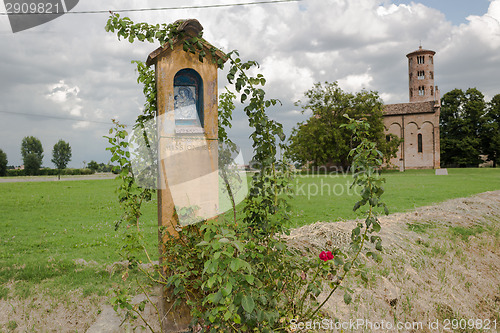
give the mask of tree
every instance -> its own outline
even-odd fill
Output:
[[[52,153],[53,158],[51,160],[57,168],[58,170],[58,179],[60,179],[60,176],[63,169],[65,169],[68,163],[71,159],[72,154],[70,145],[66,142],[61,139],[54,145]]]
[[[483,150],[483,153],[487,155],[488,160],[493,161],[493,167],[496,167],[498,161],[500,157],[500,94],[496,94],[488,104],[486,113],[484,119],[484,123],[483,130],[481,134],[481,138]]]
[[[98,171],[100,167],[100,166],[96,161],[92,160],[87,164],[87,168],[89,168],[94,173]]]
[[[32,136],[24,137],[21,144],[21,155],[22,155],[25,168],[26,175],[36,175],[42,164],[43,156],[43,148],[40,140]]]
[[[483,94],[475,88],[469,88],[465,93],[460,89],[455,89],[445,94],[442,99],[442,104],[440,120],[441,158],[441,163],[445,165],[465,167],[466,166],[477,166],[481,161],[480,157],[481,151],[481,138],[483,131],[485,109],[486,105]]]
[[[358,144],[351,139],[351,132],[341,125],[349,121],[342,115],[346,114],[353,119],[366,118],[369,125],[369,139],[376,142],[378,149],[384,154],[384,158],[388,160],[396,154],[400,141],[396,136],[391,135],[391,140],[386,140],[382,116],[383,103],[376,92],[364,90],[353,94],[342,91],[337,82],[331,83],[325,82],[325,86],[317,82],[312,89],[308,90],[305,94],[308,100],[304,103],[299,101],[295,104],[302,107],[302,113],[312,112],[312,116],[305,122],[299,123],[297,127],[292,130],[292,134],[289,140],[289,147],[292,158],[297,161],[303,163],[312,162],[314,166],[333,164],[345,168],[350,165],[349,151]]]
[[[6,153],[2,150],[0,148],[0,176],[6,176],[7,174],[7,166],[8,162]]]

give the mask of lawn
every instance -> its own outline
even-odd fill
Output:
[[[32,286],[38,284],[40,288],[58,289],[62,294],[67,289],[80,288],[86,293],[103,293],[116,277],[110,278],[110,274],[105,270],[106,266],[121,259],[118,252],[120,244],[121,233],[114,230],[114,225],[121,213],[114,190],[117,184],[116,180],[86,180],[76,181],[6,183],[0,184],[0,283],[4,284],[10,280],[19,281],[15,289],[23,296],[28,296]],[[156,254],[157,233],[156,228],[156,203],[149,203],[141,222],[150,240],[150,252]],[[86,266],[74,262],[80,258],[88,262],[96,262]]]
[[[120,274],[112,276],[106,270],[106,266],[121,259],[119,255],[121,233],[114,230],[115,222],[121,214],[114,190],[118,184],[116,180],[85,180],[79,181],[0,183],[0,285],[0,299],[9,295],[28,297],[33,287],[63,293],[67,290],[80,289],[85,294],[104,294],[118,278]],[[468,196],[485,191],[500,190],[500,169],[449,169],[449,176],[435,176],[433,170],[415,170],[402,173],[390,172],[383,175],[387,178],[385,199],[391,212],[407,211],[416,207],[441,202],[447,199]],[[291,223],[296,226],[322,221],[334,221],[353,218],[357,216],[351,209],[357,198],[353,190],[349,189],[350,175],[297,176],[294,182],[296,193],[291,201],[293,211]],[[156,200],[146,204],[140,224],[144,228],[150,254],[157,254],[156,210]],[[74,261],[78,259],[96,263],[84,266]],[[15,288],[3,287],[15,281]]]
[[[420,206],[430,205],[454,198],[464,197],[487,191],[500,190],[500,169],[490,169],[448,169],[449,176],[436,176],[433,170],[409,170],[404,173],[389,171],[382,174],[386,179],[385,192],[382,198],[386,203],[391,213],[408,211]],[[343,219],[352,219],[360,216],[361,212],[353,212],[352,208],[358,198],[354,190],[349,188],[351,177],[347,175],[298,175],[293,182],[296,192],[291,201],[293,209],[291,221],[294,227],[300,226],[320,221],[337,221]]]

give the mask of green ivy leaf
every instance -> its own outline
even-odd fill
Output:
[[[279,132],[278,135],[281,141],[285,141],[286,137],[286,136],[283,132]]]
[[[352,295],[351,297],[350,293],[346,292],[344,294],[343,300],[344,299],[345,304],[349,305],[352,301]]]
[[[343,259],[339,256],[335,256],[334,258],[334,262],[336,266],[340,266],[344,264],[344,263]]]
[[[235,272],[240,269],[240,268],[244,266],[248,266],[248,263],[239,258],[232,258],[231,262],[230,263],[230,269],[234,272]]]
[[[206,300],[211,303],[214,304],[218,304],[222,298],[222,294],[219,290],[219,292],[213,293],[207,296]]]
[[[245,280],[250,284],[253,284],[255,279],[253,275],[250,275],[246,274],[248,275],[243,275],[245,276]]]
[[[254,309],[255,305],[254,301],[252,297],[247,295],[244,295],[241,302],[244,310],[248,313],[251,313]]]
[[[351,262],[347,262],[345,263],[343,268],[345,272],[349,271],[351,267]]]
[[[229,282],[228,281],[222,289],[222,294],[225,298],[226,297],[231,294],[233,286],[231,286],[233,285]]]

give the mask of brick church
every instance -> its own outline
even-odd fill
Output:
[[[420,46],[418,50],[407,54],[409,78],[409,103],[390,104],[384,106],[384,123],[387,134],[393,134],[403,139],[395,158],[391,158],[390,165],[402,171],[406,169],[440,169],[440,133],[439,129],[440,99],[438,88],[434,84],[434,51],[424,49]]]

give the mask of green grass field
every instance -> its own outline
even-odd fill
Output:
[[[114,223],[121,214],[114,190],[118,183],[114,180],[86,180],[77,181],[0,183],[0,297],[16,296],[28,297],[34,287],[62,295],[67,290],[81,289],[84,294],[104,294],[119,275],[110,276],[104,267],[121,259],[118,253],[122,233],[114,231]],[[400,212],[454,198],[468,196],[485,191],[500,190],[500,169],[449,169],[449,176],[435,176],[433,170],[414,170],[403,173],[389,172],[384,175],[387,179],[386,192],[383,196],[391,212]],[[334,221],[353,218],[358,216],[351,210],[357,198],[349,188],[350,176],[317,175],[313,176],[298,176],[294,181],[296,193],[291,201],[293,209],[291,225],[296,226],[322,221]],[[156,210],[156,200],[144,206],[141,224],[145,231],[150,254],[157,254]],[[96,265],[81,266],[73,261],[77,259],[83,259],[88,262],[95,261]],[[14,283],[16,288],[4,287]]]
[[[408,211],[416,207],[434,204],[450,199],[469,196],[478,193],[495,190],[500,190],[500,169],[448,169],[449,176],[435,176],[434,170],[409,170],[403,173],[390,171],[383,174],[386,179],[385,192],[382,198],[386,203],[391,213]],[[360,212],[354,213],[351,208],[358,199],[354,191],[348,188],[352,178],[348,175],[314,175],[304,176],[298,175],[293,182],[297,191],[291,202],[294,209],[292,219],[292,225],[296,227],[320,221],[337,221],[343,219],[352,219],[360,216]]]
[[[28,296],[33,285],[63,294],[65,290],[79,288],[85,293],[105,293],[107,288],[117,277],[110,278],[110,274],[105,270],[106,266],[121,259],[118,253],[121,233],[114,230],[114,222],[121,215],[114,190],[117,184],[116,180],[89,180],[83,181],[0,183],[0,285],[12,281],[18,281],[15,289],[22,296]],[[149,249],[151,253],[156,254],[157,231],[156,226],[156,203],[147,203],[142,222],[151,245]],[[81,266],[73,261],[79,259],[83,259],[88,262],[95,261],[97,265]]]

